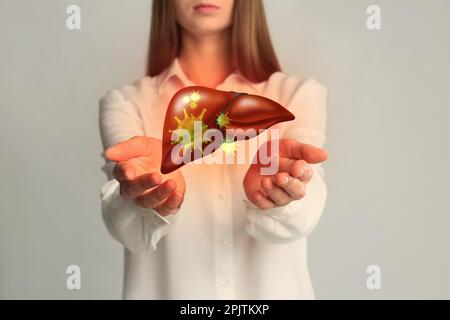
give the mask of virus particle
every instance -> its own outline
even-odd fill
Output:
[[[229,125],[231,120],[228,116],[228,113],[220,113],[216,120],[217,123],[221,129],[224,128],[225,128]]]
[[[192,92],[189,98],[189,102],[186,103],[189,103],[190,101],[190,108],[194,110],[195,109],[196,109],[201,98],[199,91],[195,92],[196,91]]]
[[[192,92],[190,98],[193,102],[199,102],[201,98],[201,96],[199,92],[198,91],[196,92]]]
[[[185,104],[188,104],[190,101],[190,97],[188,96],[184,96],[182,99]]]
[[[203,132],[207,130],[208,126],[203,122],[203,118],[207,110],[203,109],[201,113],[197,117],[193,114],[188,114],[186,108],[183,109],[184,119],[179,119],[176,115],[174,118],[177,123],[177,129],[183,129],[188,131],[190,135],[190,139],[183,139],[183,136],[179,136],[178,140],[170,142],[173,144],[183,143],[183,149],[186,151],[190,149],[194,146],[196,141],[198,147],[201,147],[203,142],[202,140]],[[201,126],[201,130],[196,130],[200,132],[195,132],[195,126],[198,122]],[[171,133],[175,130],[170,130]],[[198,145],[198,140],[200,142]]]
[[[190,108],[192,109],[196,109],[198,105],[198,102],[192,101],[190,104]]]
[[[232,139],[229,139],[228,136],[222,144],[221,143],[221,148],[222,148],[225,154],[231,154],[235,155],[235,154],[237,150],[237,142]]]

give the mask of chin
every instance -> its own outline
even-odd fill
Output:
[[[225,27],[221,28],[216,25],[218,24],[212,23],[208,23],[208,25],[203,24],[201,27],[202,28],[196,28],[196,32],[194,33],[201,35],[208,35],[224,31],[227,28]]]
[[[201,31],[219,31],[225,29],[227,25],[224,21],[212,18],[213,17],[200,17],[202,18],[197,18],[195,23],[193,25],[196,30]]]

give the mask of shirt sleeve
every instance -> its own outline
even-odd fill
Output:
[[[108,180],[100,189],[102,217],[111,236],[132,252],[156,251],[156,246],[159,240],[167,234],[177,219],[176,215],[160,216],[155,210],[139,207],[134,200],[126,199],[120,195],[120,183],[112,177],[112,173],[115,163],[106,160],[102,170],[106,173]],[[121,89],[115,89],[105,94],[100,100],[100,110],[99,117],[101,136],[104,149],[135,136],[143,136],[144,132],[141,119],[135,103],[124,95]]]
[[[267,210],[261,210],[245,199],[247,213],[247,220],[246,231],[250,236],[263,241],[274,243],[287,243],[308,236],[316,226],[324,209],[327,195],[327,189],[324,179],[325,174],[321,164],[312,164],[313,174],[311,181],[307,184],[305,197],[300,200],[292,202],[288,205]],[[325,140],[327,91],[325,87],[314,79],[309,79],[294,86],[295,90],[286,106],[296,116],[295,120],[280,128],[280,137],[293,139],[319,147],[323,147]]]

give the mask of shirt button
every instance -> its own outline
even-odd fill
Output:
[[[222,284],[224,285],[222,286],[228,286],[229,282],[228,280],[223,280]]]
[[[225,195],[222,191],[221,193],[220,191],[219,196],[221,199],[225,199]]]
[[[228,243],[227,240],[223,239],[221,239],[221,244],[226,245]]]

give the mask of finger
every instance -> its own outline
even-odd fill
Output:
[[[314,146],[307,144],[303,144],[302,146],[296,147],[301,150],[296,152],[301,154],[301,159],[305,160],[309,163],[320,163],[326,161],[328,157],[327,151],[324,149],[318,148]]]
[[[136,136],[128,140],[117,144],[109,148],[105,152],[105,157],[109,160],[118,162],[121,161],[125,161],[130,159],[136,157],[147,155],[150,151],[151,145],[147,137],[140,136]]]
[[[136,179],[129,181],[125,181],[121,183],[121,195],[129,199],[134,199],[147,190],[155,187],[161,184],[162,179],[160,173],[150,173],[137,177]]]
[[[177,186],[175,180],[169,179],[153,189],[145,192],[136,198],[136,202],[142,207],[147,208],[155,208],[168,198],[171,194],[175,190]]]
[[[177,191],[172,194],[161,204],[155,209],[157,212],[163,216],[166,216],[171,214],[175,214],[179,209],[183,200],[183,195],[182,193]]]
[[[275,203],[266,197],[260,192],[259,191],[254,194],[252,203],[260,209],[263,210],[267,210],[275,207],[276,205]]]
[[[292,167],[296,162],[297,161],[301,161],[303,160],[298,160],[287,158],[281,157],[279,163],[279,168],[278,172],[285,172],[289,173],[290,172]]]
[[[305,195],[305,184],[297,178],[291,176],[286,173],[280,173],[276,175],[275,179],[275,183],[281,187],[292,199],[298,200],[302,199]]]
[[[304,167],[308,165],[308,163],[304,160],[295,160],[291,165],[288,171],[285,171],[288,173],[293,177],[299,178],[300,177],[304,174]]]
[[[290,152],[288,152],[288,156],[292,158],[300,160],[301,158],[309,163],[320,163],[328,159],[328,155],[325,149],[315,147],[315,146],[294,141],[292,147],[290,148]]]
[[[127,180],[131,180],[135,178],[136,172],[135,174],[135,170],[132,165],[127,162],[120,162],[116,164],[114,168],[113,173],[114,178],[120,182]]]
[[[311,165],[307,164],[303,167],[303,171],[301,175],[297,177],[302,181],[302,182],[307,183],[312,179],[313,175],[313,169]]]
[[[265,177],[262,181],[261,183],[263,190],[267,195],[267,197],[271,200],[278,206],[283,206],[287,204],[292,201],[291,197],[281,188],[273,183],[271,177]]]
[[[299,178],[301,181],[306,183],[310,181],[313,175],[313,171],[312,166],[305,161],[303,160],[297,160],[292,166],[290,171],[290,175],[293,177]]]

